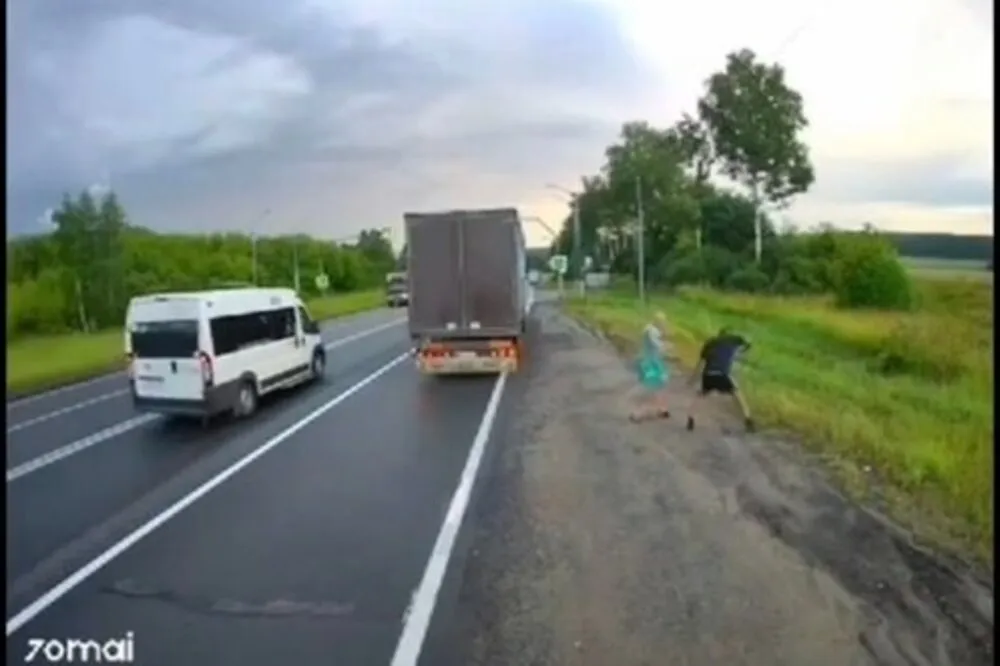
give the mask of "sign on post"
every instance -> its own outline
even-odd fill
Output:
[[[315,285],[319,291],[324,292],[329,288],[329,279],[326,274],[320,273],[315,278]]]
[[[549,258],[548,265],[551,271],[560,276],[566,273],[568,266],[568,259],[566,255],[554,255]]]

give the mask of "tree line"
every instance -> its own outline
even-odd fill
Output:
[[[923,233],[885,232],[885,236],[897,249],[902,256],[908,257],[938,259],[979,261],[991,264],[993,257],[994,237],[979,235],[960,235],[944,233]]]
[[[378,286],[396,262],[390,241],[378,230],[365,230],[349,244],[337,243],[301,235],[259,237],[255,243],[251,235],[242,233],[186,234],[163,234],[130,224],[125,211],[113,191],[96,198],[87,190],[75,197],[66,196],[52,214],[50,233],[11,239],[7,242],[7,337],[93,330],[121,325],[129,298],[137,294],[217,288],[254,284],[256,262],[256,283],[262,286],[295,286],[295,268],[298,264],[300,290],[305,297],[320,295],[314,278],[321,273],[328,276],[329,292],[339,293]]]
[[[579,239],[575,235],[573,214],[567,217],[551,251],[571,256],[571,277],[578,274],[583,256],[590,256],[597,268],[634,276],[638,274],[638,225],[643,220],[643,270],[649,284],[667,286],[697,284],[743,291],[767,291],[782,294],[832,292],[844,306],[906,308],[913,303],[909,278],[891,241],[869,226],[860,232],[838,231],[828,224],[804,234],[792,227],[778,228],[773,215],[811,187],[816,175],[801,132],[808,126],[802,96],[787,83],[782,65],[761,62],[750,49],[729,53],[723,69],[710,76],[693,114],[685,113],[676,124],[662,129],[642,120],[624,123],[617,141],[606,149],[601,172],[582,178],[582,189],[572,200],[579,212]]]

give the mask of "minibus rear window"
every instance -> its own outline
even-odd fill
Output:
[[[198,320],[172,320],[174,321],[134,322],[130,335],[133,355],[137,358],[192,358],[199,349]]]

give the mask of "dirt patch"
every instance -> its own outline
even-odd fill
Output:
[[[470,639],[464,664],[654,665],[691,664],[850,666],[854,665],[963,666],[992,663],[992,589],[907,542],[905,536],[876,515],[850,504],[787,445],[762,438],[722,434],[722,428],[735,431],[738,420],[721,411],[692,434],[683,430],[682,420],[634,425],[626,421],[634,379],[608,345],[547,306],[538,309],[543,353],[535,355],[525,393],[487,489],[459,601]],[[678,381],[676,400],[687,400]]]

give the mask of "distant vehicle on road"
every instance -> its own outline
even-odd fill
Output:
[[[530,302],[529,288],[526,278],[526,250],[521,221],[515,208],[477,210],[460,210],[437,213],[408,213],[404,215],[407,238],[410,299],[408,308],[410,337],[415,343],[418,367],[421,371],[430,374],[510,372],[518,369],[523,358],[523,341]]]
[[[256,410],[260,396],[324,376],[326,357],[319,327],[293,289],[242,288],[226,290],[148,295],[133,298],[128,305],[124,336],[130,388],[137,410],[171,415],[200,417],[205,421],[214,414],[230,412],[239,417],[247,417]]]
[[[541,280],[541,275],[540,271],[536,270],[530,270],[527,275],[528,281],[530,285],[535,286],[539,284]]]
[[[386,305],[391,308],[408,306],[409,302],[409,286],[408,277],[406,272],[393,272],[386,275]]]

